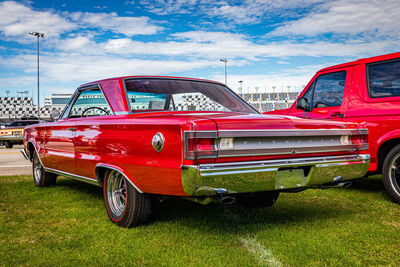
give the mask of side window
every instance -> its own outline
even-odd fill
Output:
[[[400,96],[400,61],[398,58],[397,60],[384,62],[375,63],[367,65],[368,81],[370,96],[374,98],[387,97]]]
[[[312,103],[312,108],[330,107],[339,106],[342,104],[345,85],[346,79],[346,71],[337,72],[326,74],[319,76],[315,82]]]
[[[111,109],[108,104],[101,90],[97,88],[92,88],[94,89],[89,89],[81,91],[72,106],[69,113],[69,118],[86,117],[111,115],[112,113]]]
[[[306,92],[302,97],[303,98],[307,99],[310,106],[312,102],[312,100],[313,92],[315,84],[315,80],[310,86]]]

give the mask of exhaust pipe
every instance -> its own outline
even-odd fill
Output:
[[[228,196],[221,195],[220,198],[220,200],[221,204],[228,205],[233,204],[236,200],[236,198]]]
[[[235,199],[237,198],[226,195],[228,192],[228,190],[224,188],[217,188],[213,190],[215,191],[217,195],[215,200],[220,203],[226,205],[232,204],[237,200]]]
[[[337,183],[325,184],[318,187],[322,189],[335,188],[347,188],[351,186],[352,184],[352,182],[351,181],[348,181],[344,182]]]

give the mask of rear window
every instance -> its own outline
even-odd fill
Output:
[[[395,59],[397,60],[368,64],[367,67],[369,92],[371,97],[378,98],[400,96],[400,59]]]

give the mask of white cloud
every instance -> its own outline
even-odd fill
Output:
[[[399,38],[400,30],[400,24],[399,20],[400,8],[400,2],[397,0],[341,0],[337,1],[328,1],[314,10],[306,16],[298,20],[287,22],[282,26],[274,30],[271,34],[285,36],[289,35],[308,36],[314,36],[327,33],[344,34],[356,35],[363,34],[370,37],[377,36],[381,37],[386,36]]]
[[[46,36],[57,36],[62,33],[70,31],[76,28],[76,25],[65,18],[51,11],[35,11],[28,7],[16,2],[7,1],[0,3],[0,30],[5,37],[18,37],[18,41],[25,42],[29,39],[28,32],[37,31],[46,33]]]
[[[301,56],[310,56],[314,57],[329,56],[352,57],[379,53],[388,49],[397,43],[388,40],[380,41],[368,41],[340,43],[322,41],[298,43],[288,41],[259,44],[252,42],[246,35],[221,32],[190,31],[192,32],[177,33],[170,35],[177,40],[162,42],[148,42],[134,41],[128,38],[114,39],[108,41],[101,45],[107,53],[117,54],[121,55],[125,54],[150,55],[175,56],[181,56],[197,58],[218,59],[223,57],[232,60],[248,60],[255,61],[267,58],[275,58]]]
[[[311,6],[317,3],[324,2],[321,0],[293,0],[289,1],[285,0],[255,0],[233,1],[192,0],[158,0],[152,1],[146,0],[142,0],[141,4],[145,6],[149,11],[159,15],[191,13],[203,15],[205,14],[211,17],[221,17],[229,21],[233,21],[237,24],[244,24],[259,23],[266,20],[268,21],[271,16],[279,16],[284,13],[288,16],[296,16],[295,8],[303,8]]]
[[[22,43],[32,42],[32,37],[28,35],[29,32],[36,31],[45,33],[45,37],[51,39],[58,38],[61,34],[70,32],[78,29],[82,30],[86,28],[95,29],[99,29],[105,31],[110,31],[128,36],[148,34],[153,34],[157,33],[163,29],[162,27],[152,23],[148,17],[123,17],[114,12],[110,13],[91,13],[75,12],[71,13],[67,12],[59,13],[50,9],[43,11],[34,10],[33,8],[14,1],[0,2],[0,29],[3,39],[15,41]]]
[[[82,28],[99,28],[103,30],[109,30],[115,33],[119,33],[123,34],[127,36],[156,34],[164,28],[151,23],[149,18],[144,16],[138,17],[123,17],[114,12],[108,13],[100,13],[78,12],[70,13],[70,17]]]

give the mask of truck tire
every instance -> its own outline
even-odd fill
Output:
[[[12,143],[9,141],[5,141],[4,144],[5,142],[5,147],[8,148],[12,148],[13,147],[13,143]]]
[[[279,196],[280,193],[275,191],[271,191],[273,192],[257,192],[245,194],[236,197],[236,200],[241,204],[246,206],[259,207],[269,207],[273,205],[277,200]]]
[[[389,195],[393,201],[400,204],[400,145],[397,145],[388,153],[384,161],[382,174],[383,176],[383,182],[386,190]]]
[[[35,151],[32,163],[33,177],[34,182],[35,186],[40,187],[46,187],[51,186],[56,184],[56,181],[57,175],[52,173],[46,172],[36,152]]]
[[[121,227],[128,228],[144,224],[148,221],[151,213],[151,198],[149,194],[141,193],[134,188],[121,173],[115,170],[111,170],[106,172],[103,185],[103,191],[105,204],[108,215],[111,221]]]

